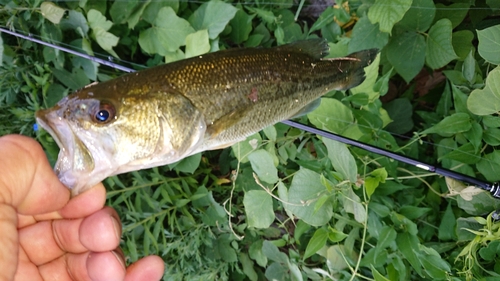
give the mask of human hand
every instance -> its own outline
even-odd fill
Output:
[[[37,142],[27,137],[11,135],[0,138],[0,281],[43,280],[106,280],[160,280],[164,270],[163,260],[156,256],[149,256],[138,261],[126,269],[123,255],[118,248],[121,232],[121,226],[116,210],[105,206],[105,189],[101,183],[90,190],[71,199],[69,190],[60,183],[49,164],[43,151]]]

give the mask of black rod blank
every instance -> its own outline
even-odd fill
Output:
[[[429,171],[447,177],[472,184],[479,187],[484,190],[488,191],[493,197],[500,199],[500,185],[498,182],[492,183],[487,182],[450,170],[425,163],[406,156],[377,147],[329,132],[315,128],[290,120],[286,120],[281,123],[309,132],[315,134],[350,145],[384,156],[391,158],[404,163],[412,165],[421,169]]]

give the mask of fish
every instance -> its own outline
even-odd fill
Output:
[[[329,52],[327,40],[315,38],[270,48],[235,48],[206,54],[146,69],[103,82],[91,84],[63,98],[52,108],[36,111],[36,122],[53,137],[60,149],[54,169],[61,182],[71,189],[71,195],[75,196],[89,189],[109,176],[173,163],[196,153],[228,147],[269,126],[284,120],[305,114],[315,108],[324,94],[333,90],[346,90],[360,84],[365,78],[364,68],[374,60],[379,50],[373,49],[360,51],[343,58],[325,58]]]

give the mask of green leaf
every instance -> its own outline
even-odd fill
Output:
[[[65,12],[65,10],[51,2],[43,2],[40,7],[43,18],[44,17],[48,20],[55,24],[59,24]]]
[[[215,242],[213,246],[219,254],[222,259],[226,262],[233,263],[237,261],[237,257],[235,249],[231,247],[231,236],[233,235],[227,234],[221,236],[220,235],[218,239],[213,242]]]
[[[264,127],[263,131],[267,138],[270,140],[275,142],[277,138],[277,131],[275,127],[276,126],[269,126],[265,128]]]
[[[261,149],[252,152],[248,157],[251,164],[252,168],[261,180],[267,183],[272,184],[276,183],[279,179],[277,170],[274,164],[274,160],[268,151]]]
[[[467,101],[467,106],[470,111],[474,114],[479,115],[488,115],[500,112],[500,67],[496,67],[487,76],[484,89],[477,89],[472,91]]]
[[[469,53],[465,59],[463,64],[462,67],[462,73],[465,79],[466,78],[472,85],[475,81],[476,75],[475,69],[476,71],[476,61],[474,57],[474,49],[471,48],[470,52]]]
[[[451,201],[450,201],[442,217],[441,218],[441,222],[439,226],[438,234],[438,238],[443,241],[447,241],[452,239],[455,238],[456,240],[456,235],[454,230],[456,225],[456,220],[455,216],[453,212]]]
[[[359,51],[373,48],[382,49],[387,43],[389,39],[389,34],[385,32],[380,31],[378,24],[372,24],[368,18],[369,17],[361,17],[354,27],[352,32],[352,36],[348,46],[348,52],[353,53]]]
[[[249,254],[252,259],[256,261],[259,266],[265,267],[267,264],[267,259],[266,255],[262,252],[263,246],[263,240],[257,240],[257,241],[251,244],[249,248]]]
[[[346,106],[341,102],[336,99],[322,98],[320,106],[313,111],[307,115],[311,123],[317,127],[322,129],[336,133],[341,133],[345,130],[347,126],[354,123],[354,118],[351,109]]]
[[[385,110],[387,111],[393,122],[389,123],[384,129],[392,133],[400,134],[404,134],[408,132],[413,128],[414,124],[412,119],[413,111],[413,106],[408,98],[399,98],[394,100],[383,105]]]
[[[87,14],[88,22],[93,32],[92,33],[96,40],[99,45],[105,50],[114,56],[118,57],[116,53],[111,49],[118,44],[119,38],[111,33],[107,32],[113,24],[111,21],[107,20],[105,16],[103,16],[99,11],[91,9]]]
[[[211,1],[201,5],[194,13],[190,16],[189,21],[196,30],[207,29],[210,39],[215,39],[224,29],[231,19],[236,15],[237,9],[231,5],[220,1]]]
[[[313,226],[321,226],[327,223],[331,218],[333,214],[332,201],[330,200],[326,201],[319,209],[315,211],[315,203],[321,196],[327,192],[326,187],[321,184],[320,176],[318,173],[302,168],[294,176],[288,192],[288,200],[290,201],[283,203],[285,208],[307,223]]]
[[[248,224],[250,227],[261,228],[268,228],[273,222],[275,217],[273,209],[273,205],[272,198],[266,191],[260,190],[251,190],[245,193],[243,201],[244,206]]]
[[[52,83],[49,87],[47,91],[47,96],[45,99],[46,105],[47,107],[51,107],[55,105],[58,102],[65,96],[68,94],[68,89],[64,87],[58,83]]]
[[[239,9],[236,13],[233,19],[228,23],[232,26],[231,32],[229,35],[232,41],[236,44],[240,44],[248,40],[250,34],[252,30],[252,21],[255,15],[250,15],[246,14],[244,10]]]
[[[412,31],[425,32],[431,25],[433,21],[436,12],[436,8],[432,0],[413,0],[410,8],[405,14],[401,21],[397,25],[408,31]]]
[[[456,113],[446,117],[441,121],[437,124],[421,132],[421,134],[428,134],[435,133],[447,137],[451,136],[455,134],[467,131],[471,129],[471,120],[469,114],[465,113]]]
[[[500,127],[500,117],[493,116],[487,115],[482,118],[482,124],[487,127],[493,127],[491,128]]]
[[[500,64],[500,25],[496,25],[482,30],[477,30],[477,33],[479,42],[478,47],[478,51],[481,57],[485,59],[486,61],[496,65]]]
[[[478,193],[471,189],[470,192],[464,196],[462,195],[463,191],[469,191],[465,189],[460,192],[460,197],[457,198],[458,207],[463,210],[467,213],[473,215],[479,216],[493,211],[499,208],[500,204],[499,200],[494,198],[488,193],[484,191],[480,190],[481,192]],[[480,167],[478,165],[478,171],[482,172]]]
[[[262,140],[262,139],[259,133],[250,136],[246,138],[246,140],[237,143],[232,146],[233,153],[240,162],[245,163],[249,161],[248,159],[248,155],[261,146]]]
[[[87,19],[89,24],[92,29],[96,28],[100,28],[106,31],[110,29],[113,24],[111,21],[107,20],[105,16],[104,16],[98,11],[92,9],[88,11],[87,15]]]
[[[413,0],[376,0],[374,4],[370,8],[368,12],[368,17],[373,24],[378,22],[380,25],[380,30],[383,32],[390,33],[395,23],[401,20],[405,14],[410,8]]]
[[[175,163],[175,170],[182,172],[191,174],[194,173],[199,166],[201,161],[201,153],[197,153],[181,160],[179,162]]]
[[[348,237],[348,235],[333,228],[329,227],[328,237],[331,242],[336,243],[337,243],[343,240]]]
[[[370,174],[365,180],[365,186],[366,192],[369,198],[371,197],[375,190],[379,185],[380,182],[384,183],[388,175],[386,170],[384,169],[386,168],[378,168],[370,173]]]
[[[73,70],[73,73],[69,73],[69,72],[63,69],[61,69],[51,68],[52,72],[57,79],[64,85],[69,88],[73,90],[77,90],[81,88],[82,88],[90,83],[90,81],[86,76],[84,72],[81,68],[77,68]]]
[[[210,50],[210,44],[207,30],[201,30],[194,33],[189,34],[186,38],[186,48],[185,57],[188,58],[201,55],[209,52]]]
[[[495,0],[486,0],[486,4],[491,8],[493,9],[491,10],[496,10],[500,9],[500,2],[499,2]]]
[[[323,11],[316,21],[311,27],[309,31],[309,33],[311,33],[317,30],[319,30],[328,24],[332,23],[334,21],[335,11],[333,7],[329,6]]]
[[[459,161],[462,163],[469,164],[474,164],[481,160],[482,158],[481,156],[472,143],[466,143],[466,144],[459,147],[453,150],[441,157],[440,158],[439,160],[445,159],[449,159]]]
[[[431,255],[421,255],[420,257],[420,261],[426,272],[434,280],[445,280],[450,274],[450,267],[448,263],[440,257],[439,256]]]
[[[248,278],[252,281],[257,281],[258,279],[258,275],[254,268],[254,264],[247,254],[240,252],[238,255],[239,259],[238,259],[241,264],[243,268],[243,271]]]
[[[419,250],[419,242],[417,237],[407,232],[399,233],[396,238],[396,243],[399,250],[412,266],[415,271],[422,277],[422,268],[417,255],[420,251]]]
[[[352,189],[353,188],[349,188],[346,192],[343,193],[344,196],[343,201],[343,205],[346,212],[353,214],[356,221],[365,225],[367,217],[366,214],[366,210],[361,201],[358,195],[356,195]]]
[[[402,215],[411,220],[413,220],[419,218],[425,214],[430,212],[433,209],[422,207],[415,207],[417,206],[405,205],[407,206],[402,206],[399,211],[401,215]]]
[[[375,251],[378,252],[383,250],[390,246],[392,244],[393,244],[396,238],[397,234],[395,230],[391,227],[387,226],[384,226],[380,232],[379,239],[376,245]],[[378,256],[378,253],[374,255]]]
[[[479,151],[480,146],[482,145],[482,141],[483,129],[480,124],[476,122],[472,122],[471,130],[468,131],[464,133],[464,135],[474,147],[474,152]]]
[[[88,23],[87,25],[87,20],[81,12],[70,10],[68,14],[68,17],[61,20],[60,24],[61,30],[65,30],[70,29],[75,30],[80,36],[85,37],[88,32],[89,28]]]
[[[483,174],[488,181],[492,182],[499,181],[500,179],[500,150],[497,150],[485,155],[484,158],[479,161],[476,165],[477,169]]]
[[[154,24],[160,10],[164,7],[170,7],[177,13],[179,9],[179,1],[177,0],[171,0],[167,1],[152,1],[145,7],[144,11],[140,17],[150,24]]]
[[[114,1],[109,11],[111,17],[114,23],[125,23],[134,10],[138,5],[139,1],[137,0],[129,0],[125,1]]]
[[[378,272],[373,265],[369,266],[371,267],[371,271],[373,275],[375,281],[390,281],[390,280]]]
[[[346,262],[346,251],[350,251],[343,245],[335,245],[330,247],[329,247],[326,254],[326,257],[329,263],[329,267],[330,269],[336,271],[334,272],[339,272],[349,266]]]
[[[454,50],[456,54],[460,60],[464,60],[471,50],[473,46],[472,43],[473,38],[474,40],[474,35],[471,31],[467,30],[459,30],[461,31],[454,32],[452,35],[452,43]]]
[[[498,128],[489,128],[483,131],[483,139],[485,142],[486,143],[492,146],[496,146],[500,145],[500,129]]]
[[[133,29],[142,18],[145,10],[149,5],[152,1],[153,0],[144,0],[146,1],[141,1],[141,2],[138,7],[135,8],[130,15],[127,20],[128,26],[129,29]]]
[[[426,61],[427,65],[433,69],[441,68],[457,57],[453,49],[452,40],[452,29],[451,22],[447,19],[441,19],[433,25],[429,31],[427,39],[426,52]]]
[[[112,48],[116,46],[118,44],[119,38],[116,36],[99,27],[94,27],[93,30],[93,34],[97,42],[103,49],[107,51],[111,54],[116,57],[118,57],[116,53],[114,52]]]
[[[272,242],[265,240],[264,241],[262,247],[262,253],[270,260],[280,263],[284,264],[288,263],[289,259],[288,259],[287,255],[279,251],[278,247],[273,244]]]
[[[447,6],[441,3],[436,3],[436,10],[437,8],[435,19],[436,22],[441,19],[445,18],[449,19],[452,23],[452,28],[455,28],[462,23],[464,19],[467,15],[469,11],[470,4],[468,4],[473,2],[465,1],[461,1],[465,3],[454,3]],[[449,1],[452,2],[460,2],[458,1]]]
[[[404,32],[391,38],[386,48],[387,54],[387,58],[394,67],[397,72],[404,78],[408,84],[420,71],[424,65],[425,57],[425,48],[426,44],[423,36],[415,32]]]
[[[328,238],[328,231],[323,228],[318,228],[313,235],[309,241],[306,248],[303,258],[304,260],[310,257],[316,253],[322,248],[325,246]]]
[[[357,181],[357,168],[355,160],[351,153],[345,144],[327,138],[323,138],[323,142],[327,148],[329,158],[335,170],[336,171],[343,175],[344,179],[348,180],[353,183]]]
[[[286,276],[288,277],[289,275],[289,269],[290,268],[286,267],[285,263],[272,263],[271,265],[266,268],[265,273],[266,280],[282,280],[282,278]]]
[[[139,36],[139,43],[142,49],[146,52],[153,54],[167,55],[170,52],[174,52],[181,46],[186,45],[186,37],[190,34],[196,32],[190,25],[188,21],[177,16],[171,7],[163,7],[159,11],[154,23],[153,27],[150,28],[141,32]]]

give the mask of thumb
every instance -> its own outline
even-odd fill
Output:
[[[34,140],[27,137],[16,135],[10,135],[8,136],[0,137],[0,171],[2,171],[0,178],[0,204],[4,204],[12,206],[19,214],[28,215],[32,215],[45,213],[57,210],[63,207],[69,201],[69,190],[60,182],[50,166],[44,152],[39,144]]]

